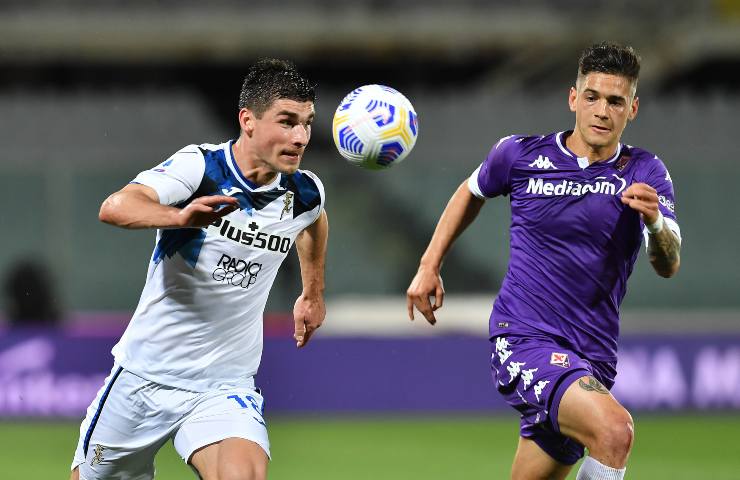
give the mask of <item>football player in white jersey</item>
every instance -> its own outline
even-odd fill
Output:
[[[151,479],[154,475],[154,455],[171,438],[177,451],[202,479],[265,479],[270,454],[261,394],[254,384],[263,344],[262,313],[279,266],[294,242],[299,256],[303,289],[294,306],[296,347],[304,347],[324,319],[324,266],[328,229],[322,184],[313,173],[298,169],[311,134],[315,96],[314,87],[286,61],[268,59],[257,62],[246,76],[239,99],[239,139],[221,144],[188,145],[153,169],[142,172],[131,183],[105,200],[100,211],[101,221],[129,229],[157,228],[157,241],[139,304],[124,335],[113,349],[114,367],[87,411],[72,465],[72,479]]]

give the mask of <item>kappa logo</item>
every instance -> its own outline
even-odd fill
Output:
[[[507,367],[507,371],[509,372],[510,376],[509,383],[511,383],[520,373],[521,367],[525,365],[527,363],[525,362],[515,362],[511,361]]]
[[[565,368],[569,368],[570,365],[567,353],[562,353],[552,352],[551,357],[550,364],[558,366]]]
[[[527,166],[531,167],[535,167],[541,169],[558,169],[555,166],[547,156],[539,155],[540,156]]]
[[[509,348],[509,344],[505,337],[499,337],[496,339],[496,343],[495,350],[498,355],[501,365],[511,356],[513,352]]]
[[[533,379],[534,373],[538,371],[538,368],[534,368],[530,369],[524,370],[523,369],[521,377],[523,381],[525,390],[528,388],[531,383]]]
[[[534,387],[534,392],[538,403],[541,403],[540,396],[542,393],[544,389],[550,382],[549,380],[540,380]]]

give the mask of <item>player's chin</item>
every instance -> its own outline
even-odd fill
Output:
[[[610,134],[599,134],[595,135],[588,135],[587,140],[588,144],[594,147],[604,147],[608,146],[613,143],[614,136]]]
[[[278,168],[281,173],[286,174],[290,174],[294,173],[299,169],[301,161],[301,156],[286,155],[282,155],[278,164]]]

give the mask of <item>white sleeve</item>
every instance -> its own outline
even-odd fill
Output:
[[[310,171],[306,170],[302,170],[302,172],[311,178],[315,183],[319,193],[320,197],[320,203],[315,213],[315,217],[311,223],[312,223],[318,219],[321,213],[324,208],[325,202],[325,192],[323,184],[316,174]]]
[[[489,199],[482,192],[479,185],[478,180],[480,170],[482,166],[478,166],[474,172],[471,175],[468,180],[468,188],[473,195],[478,198],[484,200]]]
[[[202,153],[196,145],[190,145],[181,149],[164,162],[154,168],[139,173],[131,183],[137,183],[151,187],[157,192],[160,204],[167,205],[175,205],[190,198],[200,186],[205,172],[205,160]]]

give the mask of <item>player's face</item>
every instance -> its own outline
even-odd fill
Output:
[[[596,149],[615,147],[619,141],[628,121],[634,119],[637,113],[639,102],[638,98],[634,95],[632,82],[624,76],[593,72],[583,76],[579,76],[576,86],[571,88],[569,98],[570,110],[576,113],[576,135],[589,147]]]
[[[286,99],[276,99],[260,118],[255,117],[247,108],[244,117],[240,112],[240,119],[245,118],[242,127],[250,137],[250,146],[259,166],[267,167],[271,171],[288,174],[294,173],[299,167],[302,157],[311,135],[311,126],[315,114],[313,101],[302,102]]]

